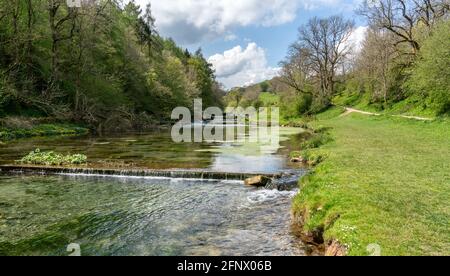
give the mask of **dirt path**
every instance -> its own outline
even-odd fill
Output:
[[[399,117],[403,118],[412,119],[423,121],[432,121],[435,119],[430,118],[420,117],[414,116],[398,115],[391,115],[394,117]]]
[[[352,113],[358,113],[366,115],[375,116],[381,116],[381,114],[377,113],[368,112],[352,108],[345,107],[346,112],[339,116],[342,117],[347,116]],[[433,121],[433,119],[431,118],[420,117],[416,116],[398,115],[389,115],[393,117],[398,117],[402,118],[418,120],[423,121]]]
[[[352,113],[358,113],[366,115],[376,116],[380,116],[381,114],[369,112],[359,110],[351,108],[347,108],[347,107],[345,108],[346,112],[339,116],[342,117],[346,116]]]

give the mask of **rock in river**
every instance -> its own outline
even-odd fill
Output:
[[[254,176],[256,177],[249,178],[245,180],[245,185],[260,187],[264,187],[271,182],[271,179],[265,176]]]
[[[291,159],[291,162],[294,163],[304,163],[305,161],[306,160],[302,157],[295,157]]]

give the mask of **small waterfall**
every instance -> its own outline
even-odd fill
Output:
[[[290,191],[294,189],[299,188],[299,182],[300,178],[307,172],[304,170],[291,170],[283,172],[279,177],[277,177],[273,178],[271,182],[265,186],[266,189],[284,191]]]
[[[25,166],[11,165],[0,166],[0,172],[7,173],[33,174],[50,175],[59,175],[63,174],[70,175],[101,176],[139,177],[169,178],[174,179],[195,179],[207,181],[210,180],[220,180],[243,181],[249,178],[262,175],[271,179],[271,182],[265,186],[265,189],[284,191],[289,191],[298,188],[299,178],[305,174],[305,170],[291,170],[285,171],[279,174],[242,173],[219,172],[204,170],[162,170],[140,169],[110,169],[88,168],[75,168],[53,167]]]
[[[218,172],[203,170],[161,170],[139,169],[132,169],[128,170],[120,169],[108,169],[86,168],[75,168],[53,167],[23,166],[0,166],[0,172],[38,174],[47,174],[51,175],[60,174],[74,174],[85,175],[108,176],[118,176],[141,177],[158,177],[167,178],[190,179],[213,180],[235,180],[242,181],[249,178],[261,175],[274,179],[281,177],[277,174],[242,173]]]

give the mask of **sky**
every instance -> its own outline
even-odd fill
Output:
[[[149,1],[152,6],[152,11],[156,21],[157,28],[162,36],[171,37],[181,46],[190,50],[194,51],[201,47],[205,56],[215,69],[217,78],[228,90],[233,87],[250,85],[267,79],[271,79],[279,73],[279,62],[283,60],[286,55],[288,48],[296,39],[298,28],[314,16],[323,17],[334,15],[342,15],[355,21],[356,28],[352,37],[352,41],[357,44],[363,40],[366,28],[364,21],[357,17],[354,12],[361,0],[135,0],[143,9]]]

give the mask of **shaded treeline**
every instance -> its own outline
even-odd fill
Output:
[[[143,10],[132,1],[123,2],[114,0],[84,1],[81,8],[69,8],[65,0],[0,0],[0,116],[26,116],[51,117],[58,120],[82,122],[100,131],[107,130],[126,130],[140,128],[169,118],[172,109],[177,106],[192,106],[193,98],[202,98],[205,105],[219,104],[222,93],[219,84],[215,81],[214,72],[200,51],[192,53],[177,46],[173,40],[162,38],[157,32],[150,5]]]

